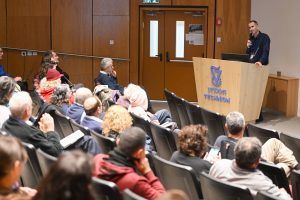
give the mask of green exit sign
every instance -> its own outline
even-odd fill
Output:
[[[160,3],[160,0],[143,0],[143,3],[152,4],[156,4]]]

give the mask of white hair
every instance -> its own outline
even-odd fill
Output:
[[[32,106],[32,101],[30,96],[28,92],[21,91],[21,92],[14,93],[9,102],[9,106],[11,113],[12,116],[18,118],[22,118],[25,111]]]
[[[83,87],[78,89],[77,88],[75,95],[75,101],[79,104],[83,105],[85,100],[88,98],[93,96],[93,95],[90,89]]]
[[[103,58],[101,61],[100,65],[101,69],[101,70],[105,70],[108,66],[112,65],[113,61],[111,58]]]

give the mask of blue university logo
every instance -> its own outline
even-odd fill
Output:
[[[221,78],[221,76],[222,70],[220,69],[220,65],[219,67],[213,66],[211,66],[212,80],[212,84],[216,87],[220,87],[222,83]]]

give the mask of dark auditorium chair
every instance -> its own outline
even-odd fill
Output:
[[[284,169],[272,163],[264,162],[265,161],[260,161],[257,168],[263,172],[265,176],[269,177],[275,185],[276,185],[280,188],[284,188],[290,195],[291,193],[289,186],[289,183],[285,172]]]
[[[164,89],[164,93],[168,104],[169,110],[171,114],[172,120],[177,123],[177,125],[180,129],[181,127],[180,118],[177,110],[176,105],[174,101],[174,96],[176,96],[175,94],[167,89]]]
[[[224,159],[228,159],[232,160],[235,159],[234,150],[235,145],[237,144],[231,141],[227,141],[223,140],[221,143],[220,151],[221,155],[221,158]]]
[[[179,116],[181,127],[182,129],[185,126],[192,124],[191,123],[189,119],[189,118],[185,104],[186,100],[175,95],[173,96],[173,100],[175,103],[175,107],[176,105],[177,112]]]
[[[278,197],[266,192],[262,191],[260,193],[259,191],[254,199],[257,200],[280,200],[282,199]]]
[[[291,150],[292,150],[295,157],[298,162],[300,162],[300,139],[298,138],[293,137],[283,133],[281,133],[280,136],[280,140]]]
[[[133,120],[133,126],[139,127],[140,128],[144,130],[150,138],[151,140],[151,144],[155,151],[156,151],[155,145],[153,141],[152,131],[151,130],[150,126],[150,122],[149,122],[141,117],[138,116],[133,113],[130,113],[131,116]]]
[[[257,137],[262,143],[263,144],[268,140],[271,138],[274,138],[279,139],[279,133],[275,130],[271,130],[262,128],[257,126],[253,124],[248,124],[247,128],[248,130],[248,136],[251,137]]]
[[[215,200],[219,199],[226,200],[251,200],[253,199],[251,195],[250,191],[247,187],[243,186],[239,186],[226,182],[221,181],[209,175],[204,172],[202,172],[200,176],[200,180],[201,184],[202,192],[205,200]]]
[[[98,200],[122,200],[122,196],[116,184],[112,182],[97,178],[98,177],[93,177],[92,180],[92,190],[93,190],[96,197],[95,199]]]
[[[202,195],[200,183],[196,176],[195,172],[190,166],[186,166],[174,163],[152,154],[152,160],[156,174],[159,178],[159,179],[166,189],[179,189],[183,191],[188,195],[189,199],[193,200],[202,199]]]
[[[56,162],[57,158],[46,153],[40,149],[39,149],[35,152],[37,153],[37,157],[41,170],[43,176],[45,176],[53,164]]]
[[[300,171],[298,170],[292,170],[290,177],[292,187],[293,199],[295,200],[299,200],[300,198]]]
[[[73,129],[70,122],[70,118],[69,117],[64,115],[57,111],[54,112],[52,112],[51,116],[52,116],[54,120],[55,130],[57,132],[61,135],[60,136],[61,139],[69,135],[75,131]]]
[[[90,133],[93,138],[97,141],[103,152],[103,153],[107,153],[112,150],[113,150],[116,145],[116,143],[114,139],[109,137],[107,137],[96,132],[92,130],[90,130]]]
[[[123,200],[146,200],[146,199],[134,193],[130,190],[129,189],[125,189],[122,193],[123,197]]]
[[[23,169],[22,176],[21,174],[21,179],[23,186],[33,188],[37,188],[38,185],[42,177],[42,172],[39,164],[35,147],[31,144],[30,144],[23,142],[22,142],[26,150],[28,155],[28,159]]]
[[[197,105],[187,101],[185,101],[185,105],[187,112],[189,118],[190,124],[195,124],[193,125],[198,124],[205,125],[202,115],[202,110],[199,105]]]
[[[30,94],[32,98],[32,100],[35,105],[33,107],[32,115],[36,117],[38,116],[42,109],[44,104],[44,102],[39,93],[34,90],[31,94],[30,92]]]
[[[90,131],[88,127],[85,127],[81,125],[76,123],[74,120],[70,119],[70,121],[72,128],[74,132],[78,130],[82,131],[84,134],[85,135],[91,136]]]
[[[216,139],[221,135],[226,135],[225,127],[226,117],[218,113],[213,112],[206,109],[202,108],[202,116],[204,121],[207,126],[208,130],[208,140],[209,144],[214,145]]]
[[[150,127],[152,132],[153,139],[156,149],[157,152],[159,156],[167,160],[169,160],[170,159],[172,155],[177,149],[175,138],[172,132],[172,131],[169,130],[153,123],[150,123]]]

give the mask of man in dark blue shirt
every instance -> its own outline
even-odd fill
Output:
[[[249,28],[250,34],[249,39],[247,42],[247,49],[246,53],[250,55],[249,59],[250,63],[254,63],[259,66],[266,65],[269,63],[270,40],[270,39],[267,34],[260,32],[258,25],[258,22],[252,19],[249,23]]]

